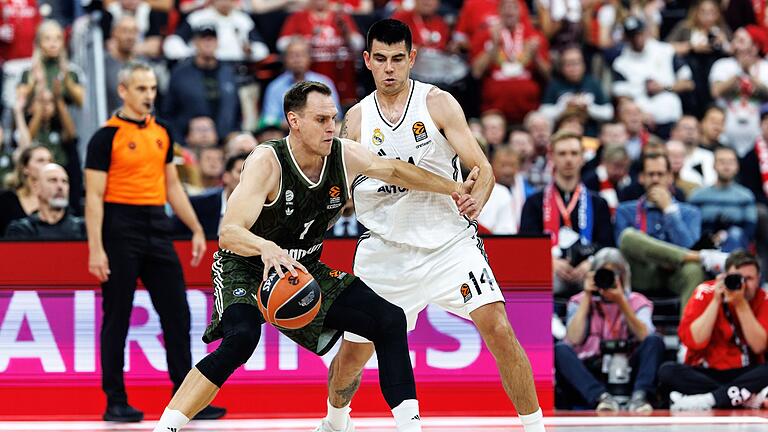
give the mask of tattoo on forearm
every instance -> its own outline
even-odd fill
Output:
[[[342,124],[339,136],[341,138],[348,138],[348,129],[346,116],[342,122]]]
[[[352,398],[358,389],[361,382],[362,372],[360,372],[348,386],[342,389],[336,390],[336,395],[340,398],[342,402],[341,406],[345,406],[350,403]]]

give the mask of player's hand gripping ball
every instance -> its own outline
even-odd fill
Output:
[[[321,303],[321,290],[319,284],[311,275],[296,268],[299,276],[294,276],[287,272],[282,279],[273,269],[269,274],[267,278],[262,284],[258,292],[257,301],[260,310],[265,320],[275,326],[280,328],[293,330],[302,328],[311,322],[316,316],[320,309]]]

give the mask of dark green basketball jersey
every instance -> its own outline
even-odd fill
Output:
[[[288,138],[273,140],[260,144],[274,151],[281,167],[279,193],[273,202],[265,204],[257,220],[250,230],[258,236],[274,242],[282,248],[287,249],[290,255],[304,264],[319,260],[324,235],[330,223],[334,221],[348,198],[347,182],[341,141],[334,137],[330,154],[325,157],[320,177],[317,183],[312,183],[300,169],[289,147]],[[261,268],[263,264],[260,256],[247,258],[251,263]]]

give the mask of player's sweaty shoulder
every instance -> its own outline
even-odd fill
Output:
[[[276,153],[271,147],[264,145],[258,145],[246,160],[241,177],[241,181],[254,181],[260,183],[260,186],[267,187],[276,185],[279,181],[281,170],[281,166]]]
[[[355,141],[359,141],[361,124],[361,103],[356,104],[347,111],[342,122],[341,131],[339,135],[340,138],[347,138]]]

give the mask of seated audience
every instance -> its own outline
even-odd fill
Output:
[[[316,81],[325,84],[331,89],[333,99],[340,114],[342,109],[336,87],[329,77],[310,70],[311,60],[310,45],[302,36],[290,38],[283,52],[283,62],[286,70],[273,80],[266,88],[263,99],[263,108],[260,120],[272,123],[286,123],[283,108],[283,95],[296,83],[302,81]]]
[[[643,155],[639,181],[646,191],[639,199],[621,203],[616,211],[615,226],[616,240],[632,269],[632,289],[645,293],[672,291],[680,296],[681,304],[685,304],[693,291],[705,278],[702,262],[711,270],[722,264],[722,254],[715,251],[691,252],[690,248],[699,240],[701,231],[701,216],[698,209],[675,199],[670,191],[672,179],[669,160],[664,154],[650,153]]]
[[[239,183],[243,165],[249,154],[243,153],[228,158],[224,167],[224,172],[221,179],[221,186],[202,194],[190,197],[190,202],[203,228],[206,238],[211,239],[218,238],[220,226],[220,221],[225,212],[228,198]],[[173,231],[175,235],[191,236],[191,233],[185,224],[175,214],[173,217]]]
[[[560,53],[558,63],[558,75],[551,80],[544,94],[540,111],[554,121],[558,118],[568,109],[576,109],[584,113],[588,119],[586,134],[594,137],[597,132],[597,123],[608,121],[613,118],[613,106],[603,92],[600,82],[593,76],[585,74],[586,68],[581,48],[577,46],[570,46]]]
[[[496,182],[490,196],[478,218],[478,223],[491,233],[499,235],[510,235],[518,232],[523,205],[528,195],[534,191],[519,172],[520,157],[510,146],[500,146],[492,155],[491,162]]]
[[[743,251],[735,251],[729,255],[725,265],[725,271],[715,279],[699,285],[694,295],[686,305],[678,332],[685,354],[683,364],[665,363],[659,370],[659,385],[670,393],[672,411],[709,410],[714,408],[731,409],[739,407],[760,408],[765,401],[768,390],[768,366],[764,360],[768,339],[768,292],[760,288],[760,265],[754,256]]]
[[[731,252],[737,249],[747,249],[754,243],[757,220],[757,212],[755,204],[755,198],[751,191],[735,182],[739,167],[738,159],[735,149],[727,147],[721,147],[715,150],[715,169],[717,173],[717,182],[712,186],[696,190],[691,196],[689,202],[700,209],[702,217],[702,240],[707,239],[707,247],[716,248],[726,252]]]
[[[613,246],[611,214],[604,200],[581,184],[580,173],[583,162],[581,137],[570,133],[558,133],[552,136],[551,157],[554,168],[554,181],[542,191],[531,195],[526,201],[523,207],[520,230],[520,234],[548,234],[551,240],[553,279],[553,291],[556,296],[566,297],[582,289],[582,284],[590,267],[589,257],[602,247]]]
[[[79,240],[85,238],[85,227],[83,218],[72,216],[68,211],[69,203],[69,179],[63,167],[51,162],[40,169],[37,191],[38,205],[37,211],[26,217],[12,221],[7,228],[6,238],[22,240],[46,239],[51,240]]]
[[[656,133],[662,136],[667,136],[669,129],[683,114],[681,98],[679,94],[693,89],[692,73],[689,67],[676,59],[674,49],[670,44],[659,41],[649,34],[643,21],[631,16],[624,21],[624,30],[626,43],[620,55],[613,63],[612,68],[614,76],[613,87],[613,96],[630,98],[635,101],[644,113],[648,114],[653,121]]]
[[[163,114],[169,122],[175,137],[184,137],[183,133],[192,118],[203,116],[214,119],[218,136],[223,137],[240,128],[240,103],[238,95],[237,78],[233,65],[218,60],[215,54],[220,41],[218,39],[218,30],[211,26],[194,28],[193,42],[196,49],[193,56],[177,64],[172,71],[169,88],[163,104]]]
[[[593,191],[598,193],[606,201],[612,214],[614,214],[620,202],[625,200],[624,190],[633,182],[629,174],[631,162],[625,147],[621,145],[610,144],[610,145],[603,144],[602,149],[601,162],[594,171],[584,176],[584,183],[586,187]]]
[[[5,234],[7,227],[11,221],[26,217],[39,209],[39,203],[37,193],[40,169],[44,166],[53,162],[52,154],[46,147],[34,146],[24,149],[20,154],[19,159],[8,185],[10,189],[0,192],[0,234]]]
[[[186,146],[192,149],[200,149],[215,146],[218,144],[218,137],[214,121],[210,117],[202,116],[197,117],[193,117],[188,124],[185,136],[185,142]]]
[[[684,115],[676,124],[672,130],[671,139],[679,141],[685,145],[686,153],[683,166],[680,172],[680,178],[698,185],[699,186],[711,186],[717,179],[717,174],[714,169],[714,155],[711,151],[700,146],[699,135],[699,125],[698,121],[695,117],[688,115]]]
[[[673,177],[673,186],[683,192],[684,196],[686,202],[693,192],[701,187],[700,184],[682,178],[681,174],[684,168],[686,159],[688,155],[686,145],[682,142],[678,140],[669,140],[665,145],[666,153],[670,162],[671,173]]]
[[[626,343],[627,348],[618,352],[628,356],[633,378],[631,396],[628,406],[629,412],[650,412],[654,410],[648,400],[654,397],[656,390],[656,373],[663,359],[664,345],[662,338],[656,334],[652,320],[653,304],[643,295],[632,291],[630,267],[618,249],[605,247],[595,254],[591,267],[585,278],[583,291],[571,297],[567,307],[567,333],[564,341],[556,344],[555,351],[555,365],[558,384],[579,395],[583,402],[599,411],[619,411],[619,402],[609,391],[608,380],[614,376],[605,376],[604,356],[610,356],[612,361],[616,354],[603,352],[605,342]],[[627,373],[625,365],[624,370],[616,371],[618,365],[608,362],[610,373]]]
[[[499,5],[499,21],[485,30],[479,31],[472,40],[470,54],[473,77],[481,82],[481,111],[494,110],[502,111],[510,123],[520,123],[528,112],[536,110],[540,104],[542,89],[537,77],[548,77],[550,69],[547,39],[532,27],[524,24],[520,19],[520,6],[517,0],[500,0]]]

